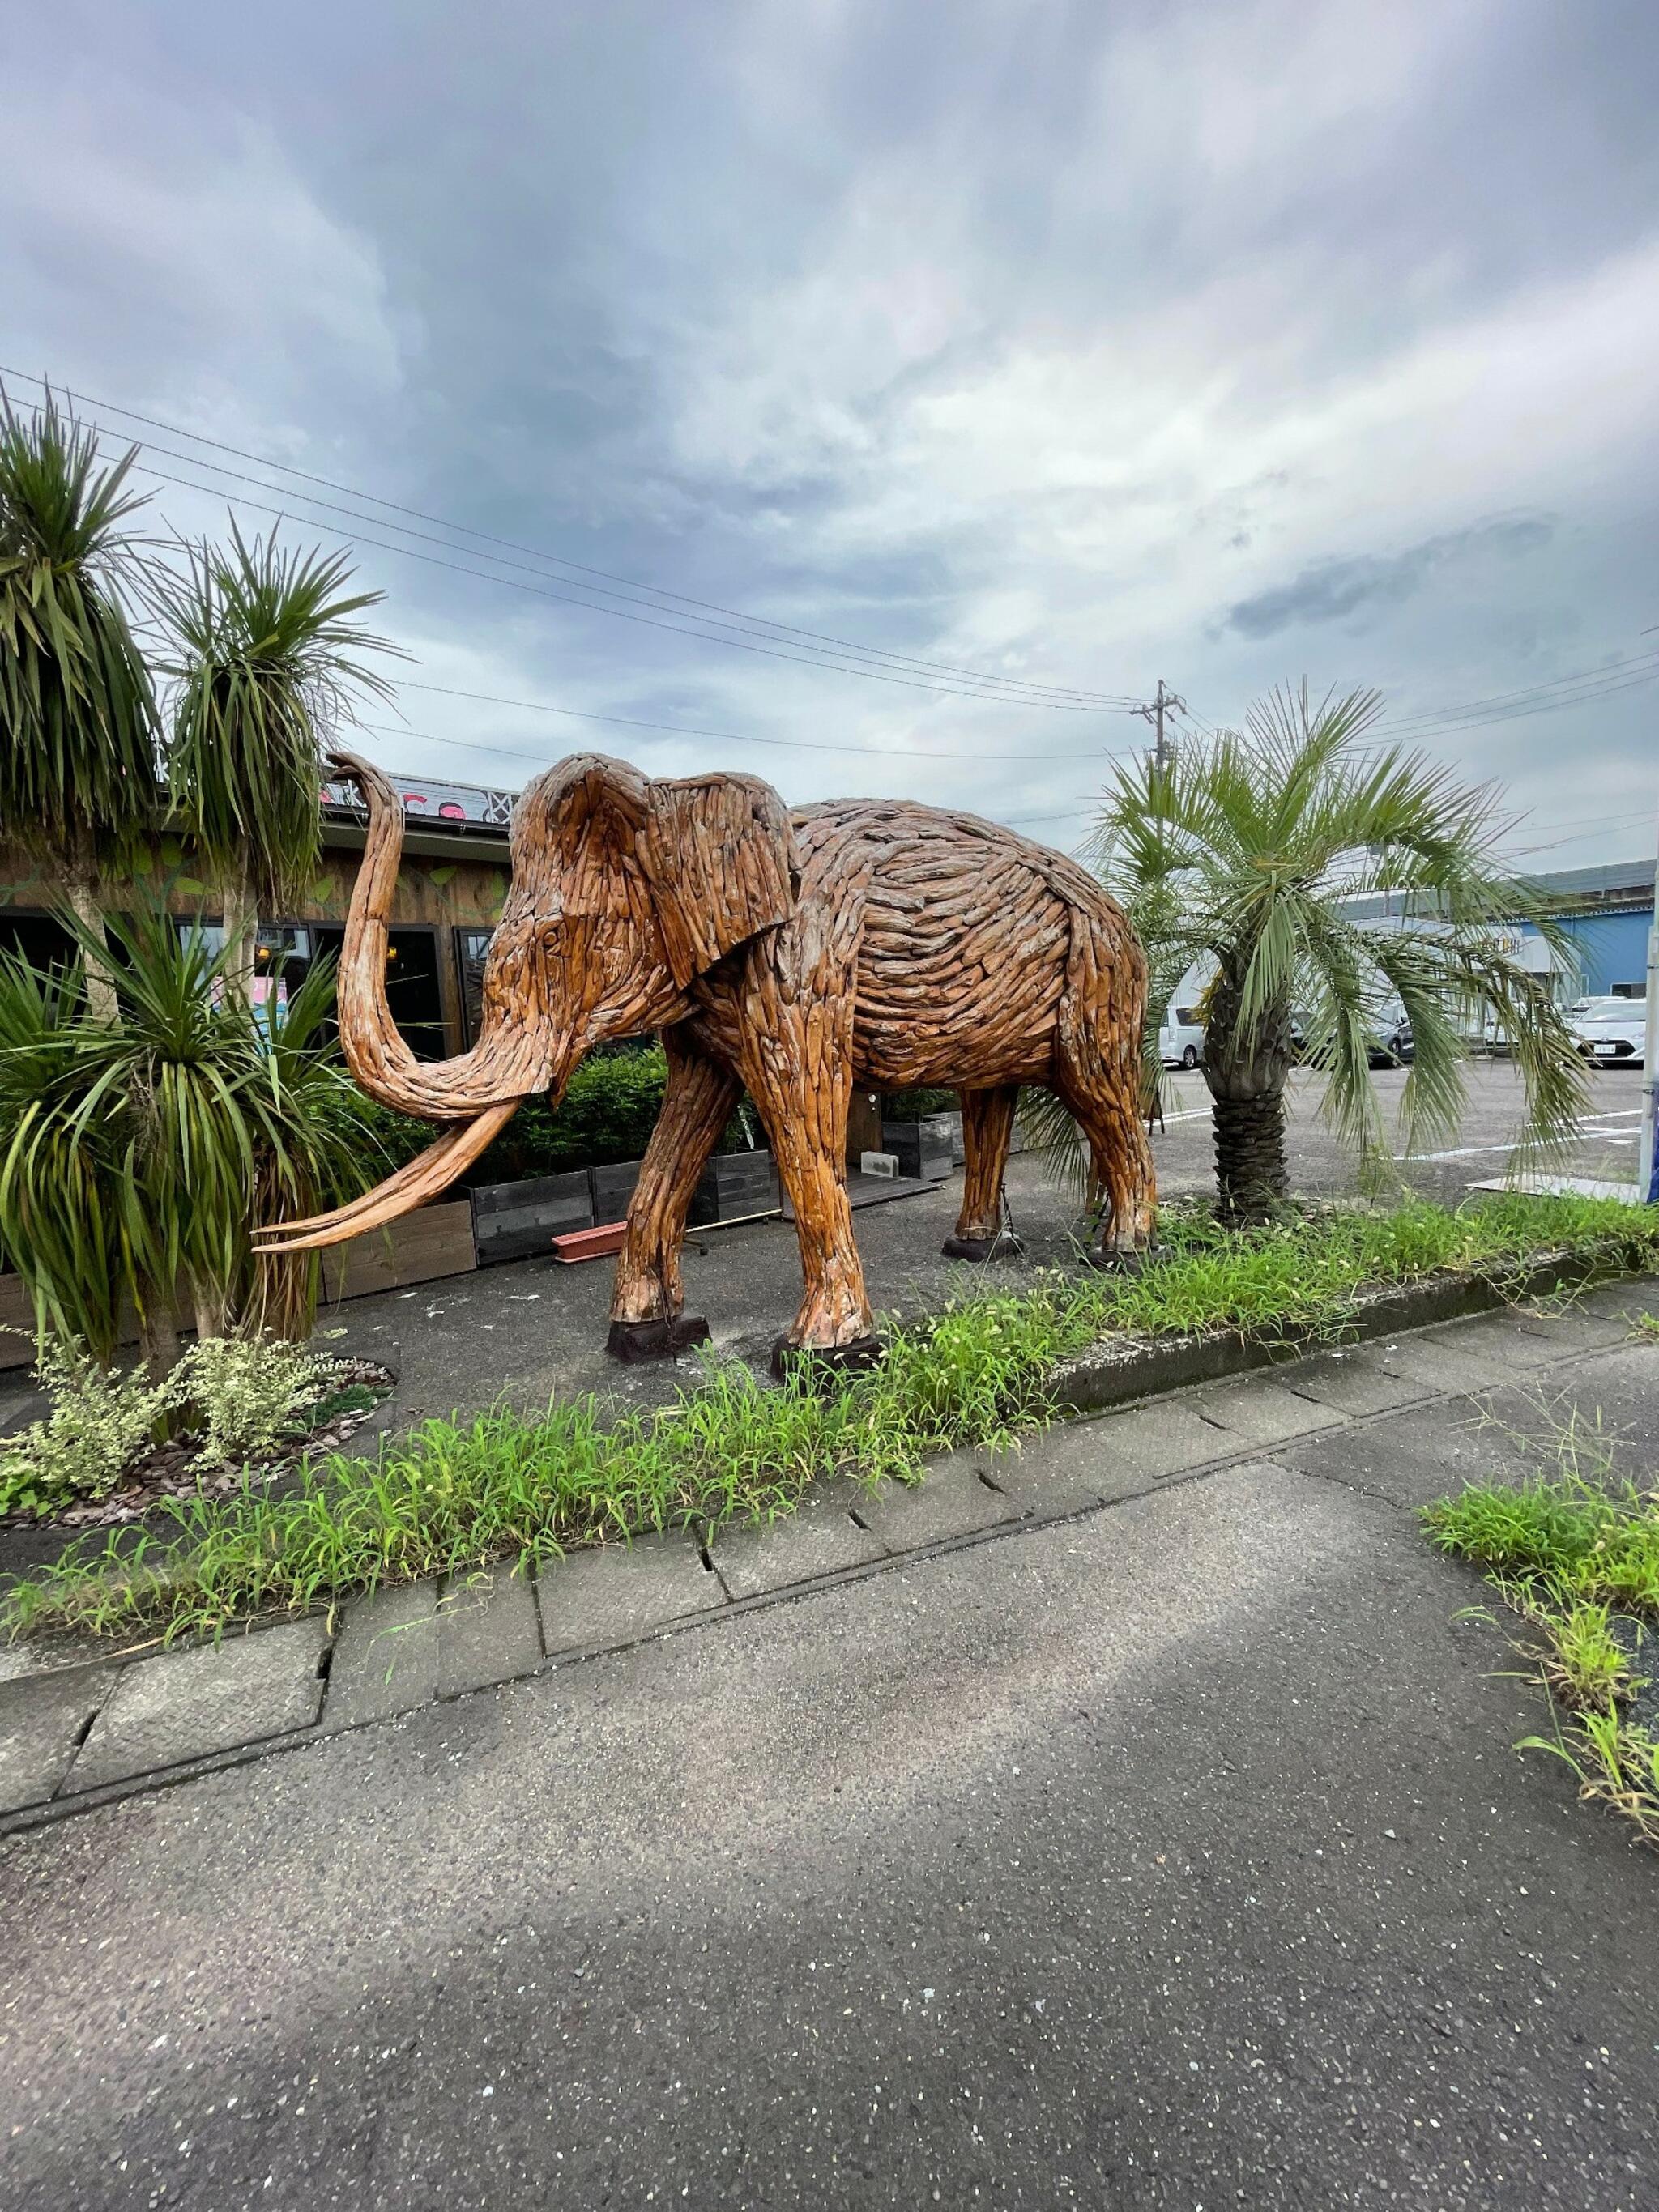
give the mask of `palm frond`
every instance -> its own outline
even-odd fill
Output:
[[[267,1036],[226,986],[229,947],[216,947],[198,924],[180,928],[162,908],[143,905],[108,926],[109,943],[73,914],[64,916],[82,964],[58,976],[0,957],[0,1243],[28,1290],[43,1327],[82,1338],[100,1358],[111,1356],[124,1297],[143,1312],[182,1289],[210,1292],[210,1303],[232,1318],[308,1327],[319,1276],[314,1259],[257,1263],[250,1249],[253,1227],[269,1218],[300,1216],[356,1194],[380,1168],[355,1109],[354,1088],[324,1032],[332,1002],[332,972],[319,963]],[[119,1001],[118,1024],[88,1020],[80,966],[100,970]]]
[[[362,656],[399,651],[356,619],[382,594],[348,589],[352,571],[344,553],[279,546],[276,536],[246,541],[233,520],[228,547],[187,546],[183,570],[158,588],[155,604],[170,641],[163,671],[172,678],[170,776],[175,804],[213,866],[240,878],[267,913],[293,902],[313,874],[320,848],[319,797],[325,753],[362,696],[386,700],[392,686]]]
[[[1394,1170],[1369,1065],[1372,1027],[1395,1000],[1413,1025],[1417,1053],[1401,1100],[1401,1133],[1409,1151],[1428,1134],[1454,1129],[1463,1109],[1469,1023],[1494,1018],[1509,1036],[1525,1096],[1517,1165],[1561,1143],[1583,1108],[1586,1075],[1543,984],[1500,950],[1499,925],[1529,922],[1565,964],[1569,939],[1547,899],[1503,860],[1500,844],[1510,823],[1495,788],[1461,785],[1449,766],[1406,749],[1366,743],[1382,704],[1374,691],[1312,699],[1305,684],[1273,692],[1251,710],[1246,730],[1182,745],[1167,766],[1127,761],[1114,769],[1096,830],[1096,850],[1104,873],[1139,926],[1195,958],[1206,951],[1218,973],[1205,1059],[1218,1099],[1279,1096],[1285,1079],[1292,1012],[1305,1023],[1309,1059],[1325,1076],[1324,1109],[1372,1180]],[[1384,889],[1398,895],[1401,911],[1384,927],[1359,926],[1346,905]]]
[[[63,853],[125,844],[160,800],[158,717],[151,676],[137,642],[124,593],[137,587],[143,565],[140,544],[124,526],[144,500],[125,488],[136,448],[109,466],[100,466],[95,434],[58,408],[50,391],[41,407],[18,410],[0,386],[0,830],[32,846]]]

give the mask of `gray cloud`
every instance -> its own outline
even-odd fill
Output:
[[[1289,584],[1260,592],[1231,606],[1224,624],[1246,639],[1262,641],[1293,627],[1329,623],[1400,605],[1448,570],[1482,566],[1495,559],[1511,559],[1548,545],[1556,532],[1553,517],[1519,516],[1494,520],[1426,539],[1396,554],[1327,560],[1309,565]]]
[[[0,289],[8,326],[0,359],[468,526],[689,595],[908,654],[1145,697],[1163,673],[1207,720],[1237,720],[1252,695],[1285,676],[1382,684],[1402,713],[1506,691],[1629,652],[1659,600],[1659,393],[1646,370],[1659,339],[1659,25],[1649,0],[1605,0],[1594,10],[1447,9],[1442,0],[1062,0],[1037,11],[960,0],[944,39],[927,0],[716,0],[681,10],[632,0],[509,0],[466,15],[436,0],[293,0],[274,42],[258,17],[203,0],[65,0],[11,31],[0,92]],[[859,746],[846,756],[625,731],[411,695],[406,732],[374,740],[385,759],[511,779],[576,741],[626,750],[648,769],[760,767],[793,799],[867,787],[1054,818],[1069,841],[1106,756],[1145,738],[1139,722],[954,699],[752,654],[538,597],[522,568],[487,581],[360,543],[364,580],[387,591],[385,624],[455,687],[745,735]],[[1449,754],[1547,814],[1629,809],[1651,699],[1636,690],[1595,710],[1456,733]],[[159,514],[182,529],[223,526],[225,483],[214,494],[159,488]],[[291,532],[321,537],[341,520],[283,495]]]

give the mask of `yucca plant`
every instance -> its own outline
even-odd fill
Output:
[[[0,832],[52,857],[60,869],[70,901],[88,930],[100,930],[100,860],[125,845],[159,805],[158,723],[152,678],[133,632],[126,600],[143,582],[144,546],[125,526],[146,500],[126,487],[136,447],[111,465],[100,465],[96,435],[59,407],[49,391],[41,406],[17,409],[0,387]],[[86,977],[94,1012],[108,1019],[112,1003],[103,977]]]
[[[1150,760],[1121,763],[1108,787],[1097,830],[1103,875],[1124,902],[1149,954],[1148,1083],[1157,1079],[1157,1033],[1179,980],[1194,963],[1209,967],[1203,1073],[1212,1097],[1219,1212],[1226,1221],[1260,1222],[1289,1195],[1285,1093],[1300,1019],[1304,1057],[1324,1076],[1324,1109],[1372,1182],[1394,1173],[1394,1149],[1369,1066],[1372,1030],[1384,1006],[1397,1000],[1413,1027],[1415,1054],[1401,1097],[1399,1138],[1406,1152],[1455,1133],[1464,1107],[1470,1025],[1492,1016],[1507,1039],[1524,1088],[1517,1158],[1532,1162],[1569,1137],[1589,1098],[1589,1075],[1544,981],[1504,949],[1500,926],[1530,920],[1565,962],[1571,955],[1565,933],[1537,889],[1513,873],[1498,848],[1506,823],[1493,791],[1468,787],[1423,754],[1364,743],[1380,712],[1379,695],[1364,690],[1313,702],[1305,686],[1276,691],[1251,711],[1245,731],[1184,746],[1164,768]],[[1355,918],[1351,902],[1388,888],[1404,917],[1382,929]],[[1035,1133],[1065,1157],[1075,1142],[1050,1118]]]
[[[107,1115],[76,1115],[84,1072],[82,1048],[91,1026],[79,965],[42,973],[13,953],[0,953],[0,1247],[31,1297],[37,1332],[66,1345],[80,1341],[102,1363],[112,1358],[118,1340],[123,1288],[133,1278],[132,1256],[124,1244],[118,1189],[125,1143],[119,1120]]]
[[[325,775],[323,755],[360,694],[386,699],[391,685],[357,656],[396,650],[354,619],[383,594],[349,590],[352,570],[344,554],[280,547],[276,534],[245,541],[233,518],[228,546],[187,546],[184,568],[159,586],[155,601],[169,641],[163,671],[173,680],[168,771],[174,807],[220,881],[232,985],[244,1001],[252,996],[258,913],[278,914],[295,905],[314,876],[320,849],[319,789]]]
[[[87,1020],[74,977],[49,977],[15,957],[0,960],[0,1243],[28,1290],[41,1329],[82,1340],[101,1360],[114,1355],[124,1303],[134,1309],[154,1373],[166,1372],[176,1356],[175,1303],[188,1302],[202,1336],[239,1327],[307,1334],[315,1304],[314,1255],[273,1267],[251,1255],[252,1233],[264,1220],[337,1202],[367,1188],[379,1168],[353,1108],[355,1093],[342,1065],[320,1041],[333,990],[327,969],[313,969],[268,1036],[225,988],[229,948],[215,948],[198,923],[181,930],[159,905],[141,905],[133,915],[107,923],[107,942],[74,916],[65,915],[82,965],[100,971],[119,1002],[118,1023]]]

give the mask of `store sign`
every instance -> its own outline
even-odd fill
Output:
[[[392,775],[389,778],[401,797],[405,818],[507,827],[516,793],[483,787],[463,786],[441,780]],[[361,811],[361,800],[354,785],[332,781],[321,788],[323,805],[354,812]]]

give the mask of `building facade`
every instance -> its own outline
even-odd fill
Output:
[[[434,1059],[466,1049],[475,1036],[483,956],[509,886],[508,827],[514,793],[430,780],[393,776],[404,803],[406,834],[389,927],[387,994],[392,1013],[416,1054]],[[323,848],[315,878],[290,913],[260,916],[259,965],[291,988],[319,954],[337,953],[364,839],[364,815],[345,787],[329,786],[323,793]],[[61,890],[51,865],[15,848],[0,848],[0,942],[44,966],[64,957],[70,943],[58,916]],[[147,843],[134,874],[103,884],[104,903],[115,912],[135,880],[178,915],[216,927],[222,918],[216,887],[189,840],[162,825]]]

